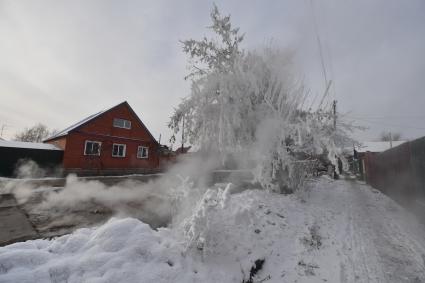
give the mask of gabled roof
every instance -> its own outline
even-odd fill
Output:
[[[17,148],[35,149],[48,150],[57,150],[61,151],[62,149],[59,148],[52,144],[42,143],[27,142],[11,141],[0,140],[0,147]]]
[[[72,125],[57,133],[43,141],[47,141],[55,139],[60,137],[65,136],[71,131],[91,121],[105,112],[109,110],[105,110],[89,116],[82,120]]]
[[[133,115],[137,118],[139,123],[143,126],[152,139],[157,143],[158,143],[156,140],[138,116],[127,102],[128,101],[125,101],[108,109],[99,112],[89,116],[79,122],[72,125],[57,133],[43,141],[44,142],[45,142],[59,138],[67,135],[72,131],[77,129],[85,125],[104,114],[120,106],[125,105],[129,108]]]

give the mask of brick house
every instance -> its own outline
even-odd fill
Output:
[[[142,173],[150,173],[159,171],[159,144],[127,102],[123,102],[111,108],[92,115],[46,139],[44,142],[56,145],[64,151],[63,160],[62,165],[65,173],[76,173],[80,175],[84,175],[103,174],[108,175]]]

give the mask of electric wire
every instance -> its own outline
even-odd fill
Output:
[[[357,120],[368,123],[375,124],[388,127],[391,127],[403,129],[404,128],[421,130],[425,130],[425,128],[423,127],[418,127],[406,125],[397,124],[385,123],[380,122],[382,121],[377,121],[363,118],[348,116],[344,116],[347,118]]]

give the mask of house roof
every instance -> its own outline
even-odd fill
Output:
[[[107,109],[91,115],[80,121],[68,127],[63,130],[44,140],[44,142],[56,139],[67,135],[72,131],[94,120],[95,119],[119,106],[123,105],[123,104],[127,106],[138,120],[140,124],[144,127],[152,139],[157,143],[158,143],[156,140],[138,116],[127,102],[128,101],[124,101],[124,102]]]
[[[379,141],[375,142],[363,142],[360,146],[356,146],[355,149],[358,152],[368,152],[366,151],[373,152],[382,152],[394,147],[398,146],[406,142],[404,141],[392,141],[392,146],[391,148],[391,143],[388,141]]]
[[[10,141],[0,140],[0,147],[19,148],[33,149],[50,150],[63,150],[59,148],[52,144],[42,143],[24,142],[14,141]]]
[[[60,137],[65,136],[71,131],[81,126],[86,123],[91,121],[105,112],[109,110],[110,109],[102,111],[101,111],[95,114],[91,115],[80,121],[72,125],[57,133],[43,141],[47,141],[55,139]]]

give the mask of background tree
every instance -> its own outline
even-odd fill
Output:
[[[402,138],[402,134],[397,132],[396,133],[388,132],[390,131],[385,131],[380,134],[380,141],[400,141]]]
[[[32,142],[41,142],[56,132],[54,130],[50,131],[46,126],[40,123],[37,124],[30,128],[26,128],[21,132],[16,134],[14,138],[15,141]]]

